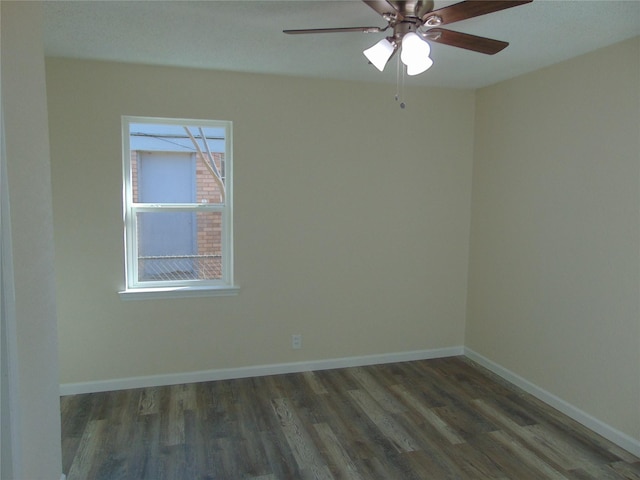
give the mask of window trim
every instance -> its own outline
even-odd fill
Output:
[[[233,158],[232,121],[147,117],[122,115],[121,120],[122,133],[123,177],[123,227],[124,231],[125,289],[118,292],[122,300],[158,298],[170,298],[233,295],[239,293],[239,287],[234,284],[233,213]],[[131,174],[130,126],[133,123],[183,125],[221,128],[225,128],[225,204],[165,204],[133,203],[133,190]],[[136,216],[139,212],[156,212],[169,210],[180,211],[190,211],[195,213],[208,212],[220,212],[222,216],[222,278],[214,280],[193,280],[142,282],[137,281],[138,276]]]

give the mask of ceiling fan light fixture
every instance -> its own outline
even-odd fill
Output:
[[[422,73],[432,66],[433,62],[429,56],[430,52],[430,46],[421,36],[414,32],[409,32],[403,37],[402,42],[401,60],[407,67],[407,74],[411,76]]]
[[[408,66],[415,64],[423,63],[425,58],[429,57],[430,51],[430,46],[424,39],[414,32],[409,32],[403,37],[402,42],[401,61]]]
[[[383,71],[389,59],[394,53],[396,46],[387,39],[384,38],[371,47],[363,51],[363,53],[372,65],[373,64],[379,71]]]
[[[419,61],[420,62],[415,62],[407,66],[407,75],[412,76],[417,75],[422,73],[428,69],[433,65],[433,60],[428,56]]]

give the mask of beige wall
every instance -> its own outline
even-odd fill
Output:
[[[3,276],[11,273],[15,292],[13,301],[3,292],[10,303],[8,320],[15,323],[14,353],[16,382],[9,384],[15,396],[16,409],[11,412],[14,428],[12,446],[15,461],[12,473],[5,463],[6,444],[2,449],[2,478],[42,480],[61,478],[59,396],[57,352],[56,307],[53,264],[54,257],[51,199],[51,184],[48,141],[44,57],[41,31],[42,19],[40,6],[34,2],[2,2],[1,6],[1,21],[2,97],[7,173],[9,188],[10,218],[2,218],[2,222],[10,223],[13,258],[13,272],[3,263]],[[7,386],[3,377],[3,390]]]
[[[477,92],[468,306],[465,345],[635,439],[640,439],[640,310],[639,306],[640,188],[640,38],[634,39]]]
[[[61,374],[62,384],[151,375],[409,351],[462,345],[465,315],[473,140],[474,92],[439,89],[408,90],[406,111],[394,102],[395,87],[339,82],[53,59],[46,62],[51,143]],[[239,296],[122,302],[116,292],[123,287],[122,178],[120,115],[223,119],[234,121],[235,231],[236,279],[241,288]],[[290,350],[292,333],[303,334],[303,350]]]
[[[639,249],[640,161],[639,39],[635,39],[477,92],[442,89],[410,89],[404,112],[393,101],[394,87],[339,82],[53,59],[47,65],[62,384],[446,347],[463,344],[635,439],[640,439],[640,362]],[[122,114],[233,120],[235,137],[236,277],[242,292],[236,297],[121,302],[116,292],[123,287],[120,120]],[[303,333],[304,349],[291,351],[290,334]],[[467,257],[471,224],[471,258]]]

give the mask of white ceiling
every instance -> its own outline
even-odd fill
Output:
[[[383,38],[386,34],[342,33],[306,35],[284,35],[282,29],[291,29],[364,26],[386,26],[381,17],[360,0],[306,0],[158,1],[53,1],[45,2],[45,55],[246,72],[251,72],[374,82],[396,83],[395,56],[382,74],[367,62],[361,51]],[[409,79],[407,83],[413,85],[471,88],[482,87],[550,65],[640,34],[640,0],[535,0],[529,4],[448,25],[449,29],[510,42],[510,46],[493,57],[444,45],[432,44],[433,67],[425,73]],[[435,9],[458,2],[435,0]]]

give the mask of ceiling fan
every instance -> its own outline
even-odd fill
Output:
[[[417,75],[427,70],[433,63],[430,57],[430,47],[426,40],[490,55],[496,54],[508,46],[506,42],[440,28],[441,26],[529,3],[534,0],[467,0],[435,10],[433,0],[362,0],[384,18],[387,23],[386,27],[359,27],[282,30],[287,34],[304,34],[350,32],[379,33],[392,28],[393,33],[362,52],[378,70],[382,71],[389,60],[397,51],[401,49],[400,58],[407,68],[407,75]]]

